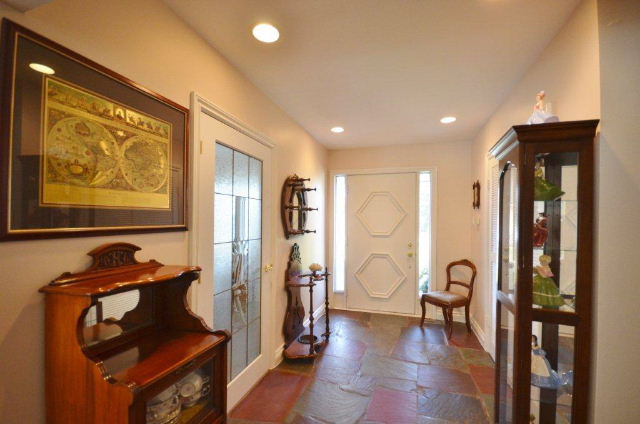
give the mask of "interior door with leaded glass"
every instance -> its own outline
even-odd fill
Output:
[[[228,408],[232,407],[266,372],[270,364],[268,352],[272,352],[267,335],[270,321],[264,314],[270,309],[265,307],[270,301],[271,284],[262,268],[270,261],[269,226],[270,219],[269,214],[270,148],[202,112],[200,120],[201,151],[197,175],[198,207],[196,228],[198,262],[203,268],[197,299],[199,311],[211,311],[202,315],[212,321],[213,329],[227,329],[232,335],[228,353]]]

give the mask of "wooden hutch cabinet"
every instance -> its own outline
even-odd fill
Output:
[[[496,370],[495,421],[501,423],[586,423],[589,406],[592,325],[594,168],[593,149],[597,120],[513,126],[492,149],[491,153],[499,160],[500,170],[498,273],[496,315]]]
[[[192,281],[198,278],[200,268],[189,266],[165,266],[154,260],[140,264],[134,257],[137,246],[125,243],[103,245],[89,253],[94,262],[86,271],[74,274],[65,273],[40,290],[46,294],[46,387],[47,423],[117,424],[124,423],[171,424],[224,423],[226,416],[226,377],[228,332],[210,330],[200,318],[192,313],[187,304],[186,293]]]

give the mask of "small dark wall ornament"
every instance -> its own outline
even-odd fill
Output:
[[[480,184],[478,179],[477,181],[473,183],[473,208],[475,209],[479,209],[480,207]]]
[[[286,179],[282,189],[281,206],[281,212],[284,232],[287,239],[294,235],[303,235],[307,233],[316,233],[316,230],[307,230],[306,226],[307,224],[308,212],[319,210],[315,208],[308,207],[307,192],[316,190],[316,188],[305,188],[305,182],[311,180],[307,178],[302,178],[294,174]]]

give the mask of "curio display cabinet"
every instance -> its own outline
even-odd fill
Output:
[[[593,234],[594,172],[593,149],[597,120],[513,126],[490,151],[499,161],[500,171],[498,270],[496,313],[496,364],[495,421],[501,423],[586,423],[589,403],[593,297]]]

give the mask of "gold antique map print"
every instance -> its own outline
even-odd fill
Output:
[[[171,209],[171,124],[116,103],[106,98],[84,90],[56,78],[46,77],[44,91],[43,162],[41,184],[41,206],[101,207],[118,208]]]

